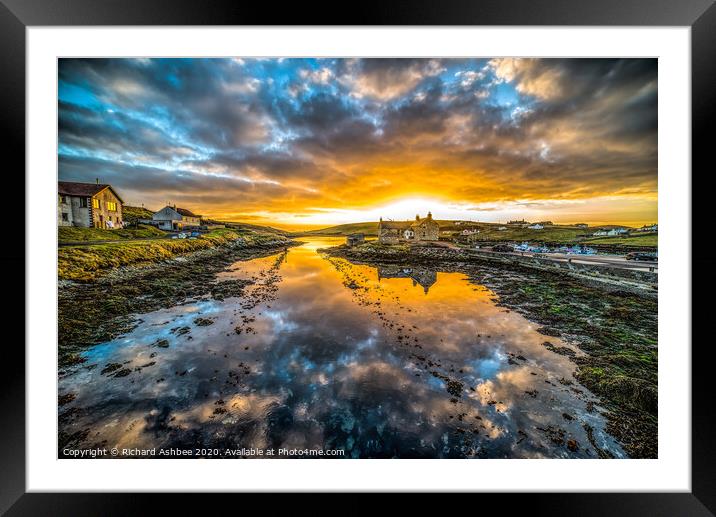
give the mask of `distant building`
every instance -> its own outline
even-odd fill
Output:
[[[657,232],[658,230],[658,226],[657,224],[654,224],[650,225],[645,225],[635,231],[644,232]]]
[[[629,230],[624,228],[614,228],[610,230],[607,233],[608,236],[615,236],[627,234],[629,233]]]
[[[469,235],[477,234],[481,233],[479,229],[476,229],[472,228],[474,229],[468,229],[462,230],[461,234],[466,236]]]
[[[582,228],[584,229],[588,228],[588,224],[584,223],[580,223],[573,225],[578,228]]]
[[[507,229],[507,227],[505,226],[501,226],[496,229],[499,231],[506,231]]]
[[[379,222],[378,237],[379,242],[383,244],[397,244],[401,241],[437,241],[439,238],[439,224],[432,218],[432,214],[429,211],[427,217],[422,220],[417,214],[414,222],[406,221],[402,222],[396,221],[385,221],[381,218]]]
[[[152,218],[153,222],[161,229],[170,231],[193,227],[199,227],[201,224],[201,216],[195,214],[189,210],[168,205],[154,214]]]
[[[354,234],[351,234],[347,236],[346,241],[347,246],[352,247],[361,244],[365,241],[365,237],[363,233],[358,233]]]
[[[528,229],[539,230],[543,229],[544,227],[543,225],[539,223],[535,223],[535,224],[530,225],[529,224]]]
[[[95,183],[58,182],[58,226],[74,226],[78,227],[111,229],[123,227],[122,210],[123,201],[111,185]]]
[[[607,230],[601,229],[600,229],[593,233],[593,236],[605,236],[608,234]]]

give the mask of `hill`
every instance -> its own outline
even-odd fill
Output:
[[[207,223],[222,224],[229,228],[240,230],[251,230],[261,232],[268,232],[273,233],[279,235],[286,236],[290,234],[291,232],[268,226],[264,226],[246,223],[238,222],[232,222],[211,220],[207,220]]]
[[[316,230],[312,230],[304,232],[298,232],[298,234],[303,235],[339,236],[355,233],[363,233],[370,236],[377,236],[378,224],[377,222],[363,222],[357,223],[344,224]]]
[[[124,205],[122,208],[122,217],[125,223],[133,225],[137,223],[139,219],[151,219],[154,213],[154,212],[148,209],[143,207],[139,207]]]
[[[583,242],[590,244],[604,244],[630,246],[649,247],[654,247],[658,246],[658,233],[641,233],[629,235],[597,237],[591,238]]]

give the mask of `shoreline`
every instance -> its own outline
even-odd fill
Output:
[[[572,277],[576,280],[595,286],[601,286],[607,289],[621,289],[639,296],[654,298],[658,297],[658,274],[644,271],[616,268],[598,265],[558,262],[536,256],[524,256],[484,251],[477,252],[466,248],[456,248],[437,245],[433,246],[425,246],[401,244],[395,245],[379,245],[370,243],[353,247],[342,245],[319,250],[328,255],[358,261],[390,263],[394,264],[407,263],[424,265],[428,267],[443,264],[470,264],[490,266],[506,266],[513,269],[527,269],[546,272],[554,272]]]

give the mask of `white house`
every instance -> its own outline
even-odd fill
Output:
[[[614,228],[610,230],[607,233],[608,236],[616,236],[625,234],[629,233],[627,229],[621,228]]]
[[[528,229],[540,230],[544,228],[544,226],[538,223],[536,223],[529,226],[528,225]]]
[[[160,229],[172,231],[173,230],[181,230],[185,228],[195,227],[199,227],[201,223],[201,216],[195,214],[189,210],[168,205],[154,214],[152,219]]]

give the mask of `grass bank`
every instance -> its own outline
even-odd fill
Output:
[[[224,245],[240,239],[241,244],[250,247],[284,237],[269,233],[221,229],[212,231],[195,239],[170,239],[122,242],[62,247],[58,251],[58,278],[62,280],[91,281],[111,269],[132,264],[164,261],[180,255]]]
[[[166,236],[166,233],[152,226],[146,225],[139,225],[139,227],[131,229],[120,229],[112,230],[96,228],[62,227],[58,227],[58,243],[89,241],[117,241],[129,239],[160,237]]]

